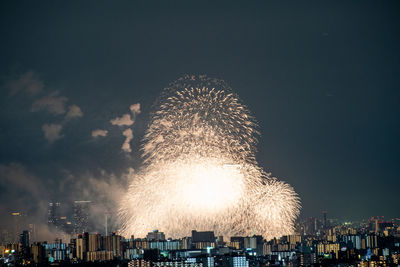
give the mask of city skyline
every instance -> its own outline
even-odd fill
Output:
[[[155,6],[144,3],[66,3],[61,7],[45,1],[38,3],[16,1],[0,3],[0,32],[5,41],[0,44],[2,59],[0,66],[0,147],[0,215],[5,219],[0,222],[0,230],[13,224],[12,212],[28,214],[39,230],[46,226],[48,203],[70,203],[83,200],[95,202],[91,211],[95,219],[104,221],[104,212],[114,212],[132,177],[143,165],[140,149],[155,100],[170,83],[186,74],[203,75],[225,80],[241,98],[258,122],[260,135],[256,158],[263,170],[292,185],[302,201],[301,218],[307,218],[326,210],[334,218],[354,220],[381,215],[390,218],[400,217],[397,205],[400,201],[398,190],[400,186],[399,141],[399,67],[397,2],[335,3],[296,4],[290,7],[280,3],[188,3],[180,1],[170,5],[160,2]]]
[[[3,219],[7,220],[6,216],[11,216],[13,224],[9,227],[3,227],[0,236],[0,243],[17,242],[22,231],[29,231],[30,242],[40,242],[61,239],[67,240],[75,238],[82,233],[99,234],[106,236],[110,234],[116,234],[120,235],[124,238],[129,238],[132,236],[139,238],[146,238],[147,234],[144,235],[134,231],[129,231],[124,233],[120,232],[120,226],[117,221],[118,216],[116,212],[104,212],[101,218],[96,214],[92,214],[90,206],[95,204],[91,201],[85,200],[81,200],[70,203],[49,202],[46,217],[42,218],[43,221],[37,224],[33,223],[35,219],[26,214],[18,212],[14,212],[3,217]],[[351,220],[340,218],[331,217],[327,211],[321,211],[321,213],[306,217],[298,217],[294,223],[294,230],[291,234],[306,235],[314,235],[318,232],[339,225],[356,228],[371,228],[374,232],[382,231],[388,225],[394,224],[400,226],[400,217],[392,218],[377,215],[359,220]],[[158,228],[158,229],[149,227],[146,232],[156,231],[160,231],[165,239],[180,239],[169,235],[164,235],[164,231],[169,229]],[[262,236],[267,241],[274,238],[255,232],[249,234],[236,236],[250,236],[257,235]],[[46,225],[46,235],[41,235],[39,227]],[[196,228],[184,232],[186,233],[180,237],[186,236]],[[229,235],[224,238],[234,237],[236,235]],[[212,228],[205,230],[214,232]],[[378,228],[378,223],[382,225]]]
[[[400,218],[390,222],[384,220],[380,217],[375,217],[363,222],[350,222],[340,223],[334,220],[327,219],[327,213],[323,212],[323,219],[309,218],[296,224],[296,231],[292,234],[270,239],[266,239],[261,235],[234,236],[228,237],[218,236],[212,231],[201,231],[193,230],[184,237],[177,239],[168,238],[164,233],[156,230],[147,233],[145,237],[138,237],[133,234],[126,238],[115,233],[104,234],[89,232],[77,233],[68,240],[58,237],[53,241],[49,240],[33,241],[31,230],[24,230],[19,236],[19,240],[12,243],[3,240],[0,244],[0,263],[26,265],[32,266],[53,265],[74,266],[89,263],[99,266],[188,266],[196,267],[229,266],[239,267],[256,266],[329,266],[347,265],[368,266],[374,265],[383,266],[397,266],[400,262]],[[54,205],[49,205],[50,211]],[[88,202],[79,201],[80,204]]]

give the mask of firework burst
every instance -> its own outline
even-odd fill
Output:
[[[156,103],[142,147],[144,166],[135,174],[127,191],[121,202],[119,212],[122,226],[120,233],[126,236],[133,234],[143,236],[152,229],[159,229],[169,236],[176,238],[190,235],[191,230],[213,230],[216,234],[227,237],[260,234],[267,238],[277,237],[293,232],[293,224],[299,212],[300,206],[299,198],[291,186],[272,177],[259,168],[255,159],[258,132],[256,122],[248,110],[241,102],[238,97],[224,81],[209,78],[205,76],[184,76],[165,89]]]

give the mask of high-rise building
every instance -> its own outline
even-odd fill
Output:
[[[146,237],[147,240],[150,241],[165,241],[165,234],[162,232],[157,231],[159,230],[153,230],[153,231],[148,233]]]
[[[214,232],[210,231],[206,231],[198,232],[194,230],[192,230],[192,242],[214,242],[216,241],[215,237]]]
[[[76,234],[86,232],[90,230],[89,227],[89,212],[91,201],[74,201],[74,233]]]
[[[20,212],[12,212],[11,214],[13,221],[13,230],[11,236],[13,238],[11,238],[13,242],[18,243],[19,240],[18,239],[19,235],[23,230],[27,228],[27,216],[24,214]]]
[[[30,238],[31,242],[34,241],[38,240],[37,239],[36,227],[35,224],[31,223],[29,224],[28,225],[29,232],[30,234]]]
[[[256,237],[245,237],[244,240],[244,248],[247,249],[251,249],[255,250],[257,247],[257,241]]]
[[[219,245],[223,245],[224,243],[224,241],[223,236],[218,236],[217,239],[217,244]]]
[[[328,228],[327,219],[327,211],[323,211],[323,229],[327,229]]]
[[[46,263],[46,258],[45,249],[41,242],[40,244],[39,242],[32,244],[31,249],[32,259],[34,263],[35,263],[39,266],[47,264]]]
[[[105,237],[104,238],[104,246],[105,250],[110,251],[112,251],[114,256],[116,257],[120,257],[122,254],[121,245],[122,237],[114,233],[110,235]]]
[[[47,223],[50,228],[55,228],[56,230],[60,230],[67,233],[71,234],[72,232],[71,222],[68,221],[64,213],[63,215],[62,204],[59,202],[49,202],[48,204]]]
[[[77,258],[81,260],[86,261],[86,254],[88,250],[89,246],[89,235],[86,231],[85,233],[78,235],[78,237],[76,240],[76,254]]]
[[[89,234],[88,238],[89,238],[88,244],[89,246],[89,251],[97,251],[102,249],[102,239],[101,235],[97,233],[98,234]]]
[[[234,236],[230,238],[231,243],[234,243],[234,247],[236,247],[238,249],[243,249],[244,247],[244,237],[236,236],[236,237]]]
[[[30,243],[29,245],[29,231],[25,230],[20,235],[20,240],[19,240],[21,244],[22,247],[29,247]]]
[[[54,227],[59,228],[60,226],[59,224],[61,203],[59,202],[49,202],[48,207],[48,224],[50,227]]]
[[[20,236],[19,241],[21,244],[21,249],[22,255],[26,256],[25,257],[29,255],[29,249],[30,245],[29,236],[29,232],[28,230],[24,230]]]
[[[206,231],[198,232],[194,230],[192,232],[192,236],[191,240],[192,242],[192,246],[197,249],[203,249],[212,247],[215,248],[216,246],[216,239],[213,231]]]
[[[206,257],[202,258],[203,260],[203,266],[208,267],[215,266],[215,262],[214,257]]]

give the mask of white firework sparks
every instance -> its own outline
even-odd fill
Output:
[[[299,213],[300,203],[298,196],[290,185],[280,181],[266,173],[258,166],[255,157],[258,131],[256,129],[257,125],[247,109],[225,82],[203,76],[184,76],[165,89],[157,103],[144,139],[143,151],[144,167],[133,177],[126,194],[122,199],[119,211],[122,227],[120,231],[122,235],[144,236],[153,229],[158,229],[175,238],[191,235],[191,230],[213,230],[217,235],[228,236],[247,236],[259,233],[268,239],[292,233],[294,222]]]

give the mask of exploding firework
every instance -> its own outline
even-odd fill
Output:
[[[258,133],[256,122],[247,109],[224,81],[209,78],[205,76],[184,76],[164,90],[157,102],[144,138],[144,143],[142,148],[144,165],[133,177],[126,194],[121,201],[119,212],[122,226],[120,231],[122,235],[128,236],[132,234],[143,236],[152,229],[159,229],[169,236],[176,238],[190,235],[191,230],[213,230],[217,235],[228,236],[247,236],[260,233],[265,239],[292,233],[294,221],[298,215],[300,207],[299,198],[290,185],[276,179],[263,171],[257,164],[255,157]]]

